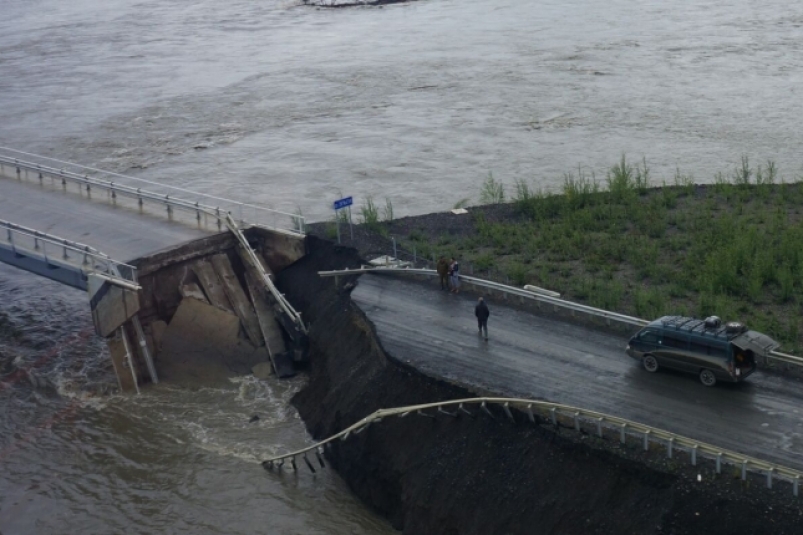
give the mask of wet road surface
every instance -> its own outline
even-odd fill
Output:
[[[573,405],[626,418],[797,469],[803,469],[803,384],[795,379],[757,372],[742,384],[719,384],[713,388],[705,388],[695,376],[665,371],[650,375],[624,353],[626,339],[490,303],[489,341],[485,342],[478,335],[473,310],[476,298],[469,295],[454,295],[438,290],[434,281],[428,284],[368,275],[362,277],[351,296],[375,325],[383,346],[390,354],[413,365],[425,373],[489,391]]]
[[[124,207],[116,207],[104,201],[91,202],[75,193],[66,193],[11,179],[0,177],[0,218],[21,225],[91,246],[109,255],[119,261],[128,261],[171,246],[208,235],[212,232],[177,223],[170,223],[164,215],[142,214]],[[105,192],[94,195],[98,199],[106,199]]]

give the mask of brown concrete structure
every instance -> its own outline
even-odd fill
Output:
[[[138,391],[139,385],[150,380],[180,381],[183,373],[203,381],[192,364],[204,362],[210,380],[235,372],[246,373],[259,362],[274,362],[272,357],[285,353],[286,343],[271,294],[261,287],[252,266],[242,260],[239,253],[241,246],[232,233],[226,232],[195,240],[131,261],[137,268],[141,290],[133,294],[115,290],[106,292],[106,297],[92,306],[98,332],[107,337],[122,391]],[[251,227],[244,232],[257,257],[269,274],[280,271],[304,255],[304,240],[301,236]],[[135,324],[141,322],[141,334]]]

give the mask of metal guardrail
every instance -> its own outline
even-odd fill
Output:
[[[112,202],[117,202],[118,196],[135,200],[141,210],[145,201],[165,205],[167,217],[172,220],[174,210],[180,210],[192,215],[199,225],[203,216],[213,217],[220,231],[229,212],[241,224],[252,225],[299,234],[305,234],[305,218],[299,214],[292,214],[255,205],[195,192],[189,190],[152,181],[79,165],[0,146],[0,175],[10,176],[5,167],[11,167],[17,179],[31,180],[31,172],[41,184],[46,177],[59,181],[65,190],[68,183],[77,184],[82,191],[91,196],[92,189],[105,191]]]
[[[605,319],[609,322],[616,321],[639,328],[647,325],[649,320],[629,316],[569,301],[552,296],[529,291],[507,285],[470,276],[460,275],[461,280],[477,286],[500,292],[505,294],[518,296],[523,299],[528,299],[549,304],[569,310]],[[333,277],[370,273],[401,273],[431,276],[438,276],[435,270],[400,267],[365,267],[358,269],[331,271],[322,271],[317,274],[322,277]],[[771,351],[768,356],[762,358],[780,363],[803,367],[803,358],[777,351]]]
[[[235,236],[246,253],[251,263],[262,280],[264,285],[272,295],[283,312],[292,322],[300,334],[307,335],[307,329],[300,315],[273,283],[263,267],[255,252],[237,224],[237,223],[230,214],[225,221],[229,229]]]
[[[514,295],[524,299],[530,299],[550,304],[571,310],[624,323],[638,327],[647,325],[649,321],[630,316],[568,301],[542,293],[527,290],[471,276],[460,275],[460,281],[510,295]],[[333,277],[371,273],[399,273],[432,276],[438,276],[437,271],[428,269],[384,267],[363,268],[359,269],[353,269],[317,272],[322,277]]]
[[[517,423],[511,409],[519,411],[533,424],[538,423],[536,415],[555,426],[573,427],[578,432],[586,432],[589,425],[598,437],[604,438],[604,430],[617,433],[622,444],[627,443],[628,438],[637,437],[642,443],[645,451],[649,450],[651,444],[660,444],[665,448],[667,457],[672,458],[676,451],[687,451],[692,465],[697,465],[699,456],[711,459],[715,462],[716,473],[721,473],[723,463],[739,467],[741,472],[741,479],[745,481],[748,472],[758,472],[765,476],[767,488],[771,488],[777,479],[790,482],[794,496],[799,496],[799,484],[803,472],[709,444],[664,430],[607,414],[562,404],[518,398],[479,397],[408,406],[389,409],[380,409],[331,437],[299,450],[273,457],[262,462],[264,469],[281,468],[288,459],[293,469],[297,470],[296,458],[301,456],[311,470],[316,472],[307,455],[313,451],[322,468],[324,465],[322,454],[326,446],[339,439],[344,441],[353,435],[359,434],[371,425],[393,416],[403,418],[411,414],[434,418],[439,415],[455,418],[462,415],[477,416],[465,407],[479,404],[479,411],[495,418],[488,405],[497,405],[512,422]],[[564,425],[565,420],[571,422],[570,426]],[[453,408],[453,413],[444,409]]]
[[[23,256],[38,258],[46,264],[58,264],[71,267],[84,273],[92,273],[102,276],[114,284],[134,290],[140,289],[137,277],[137,271],[135,267],[115,260],[103,253],[87,245],[65,239],[6,221],[0,220],[1,238],[14,253]]]

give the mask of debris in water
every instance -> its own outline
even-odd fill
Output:
[[[252,423],[260,420],[260,419],[259,415],[255,414],[250,418],[249,423]]]

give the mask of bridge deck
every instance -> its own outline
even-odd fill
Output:
[[[437,283],[422,284],[388,277],[364,275],[351,295],[375,325],[384,348],[395,357],[409,362],[427,374],[498,392],[578,406],[623,417],[794,468],[803,469],[803,391],[799,380],[756,372],[743,384],[722,384],[706,389],[694,376],[663,371],[656,374],[647,373],[623,352],[626,340],[491,303],[488,343],[478,337],[473,311],[475,299],[466,295],[453,295],[436,289]]]
[[[149,214],[142,214],[124,207],[116,207],[104,201],[91,202],[75,193],[66,193],[6,178],[0,178],[0,218],[45,232],[55,234],[64,238],[85,243],[121,261],[128,261],[158,250],[213,233],[209,231],[195,228],[179,223],[168,224],[167,219]]]

